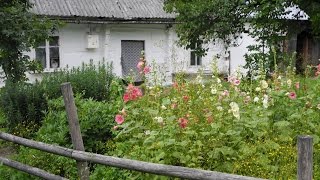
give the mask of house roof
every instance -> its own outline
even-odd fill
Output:
[[[72,19],[78,18],[91,19],[116,20],[128,21],[141,20],[164,20],[168,21],[169,19],[174,20],[175,16],[174,14],[170,14],[165,12],[163,8],[164,0],[30,0],[34,5],[31,11],[39,15]]]

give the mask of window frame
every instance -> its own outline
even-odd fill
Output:
[[[35,48],[35,59],[38,60],[37,57],[37,49],[45,49],[45,67],[43,67],[44,72],[49,72],[54,70],[57,69],[61,68],[61,61],[60,54],[61,56],[60,49],[60,36],[56,35],[53,35],[49,37],[49,39],[46,39],[44,45],[39,46]],[[50,49],[52,48],[58,48],[58,66],[56,67],[52,67],[52,65],[50,57]],[[58,40],[57,45],[50,45],[50,39],[50,38],[54,38],[52,37],[58,37]],[[41,63],[42,65],[42,61],[38,61]]]
[[[198,46],[198,44],[195,44],[193,47],[195,48],[191,48],[190,53],[190,59],[189,66],[194,67],[202,66],[202,56],[200,56],[196,54],[196,50],[195,50]],[[193,56],[194,58],[194,65],[193,62]]]

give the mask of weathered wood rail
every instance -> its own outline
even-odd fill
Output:
[[[32,148],[51,153],[71,158],[76,160],[83,161],[88,161],[94,163],[115,167],[155,174],[168,176],[188,179],[203,180],[258,180],[258,178],[245,177],[243,176],[229,174],[211,171],[202,170],[183,167],[167,165],[146,162],[108,156],[70,149],[55,145],[52,145],[23,138],[2,132],[0,132],[0,139],[1,139]]]
[[[77,161],[78,173],[80,179],[85,180],[89,179],[89,172],[87,166],[87,162],[99,164],[131,170],[148,173],[185,179],[204,180],[260,180],[257,178],[243,176],[211,171],[168,165],[140,161],[101,155],[99,154],[84,152],[84,148],[74,101],[72,89],[70,83],[64,83],[61,88],[63,93],[67,113],[70,132],[73,144],[76,149],[70,149],[63,147],[27,139],[12,135],[4,132],[0,132],[0,139],[43,151],[54,154],[74,159]],[[297,174],[298,180],[312,180],[312,168],[313,164],[312,157],[312,137],[308,136],[298,136],[298,165]],[[65,180],[65,178],[55,175],[49,173],[37,168],[28,166],[5,158],[0,157],[0,162],[5,165],[45,179],[56,180]]]

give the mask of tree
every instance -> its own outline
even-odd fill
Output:
[[[56,24],[44,18],[41,18],[30,12],[32,5],[28,0],[1,0],[0,3],[0,66],[4,72],[5,78],[14,82],[26,80],[25,74],[29,57],[23,54],[23,52],[29,51],[31,47],[35,46],[42,40],[46,39],[51,30],[55,30]]]
[[[278,35],[288,31],[289,27],[293,25],[292,20],[284,18],[286,16],[291,13],[290,9],[297,6],[308,14],[315,34],[320,34],[320,2],[313,0],[165,0],[165,9],[169,12],[178,14],[176,19],[179,23],[177,26],[177,32],[180,39],[180,44],[190,48],[195,44],[202,44],[217,39],[222,39],[228,45],[232,44],[232,40],[245,30],[245,24],[250,22],[251,28],[251,35],[264,43],[264,45],[270,46],[280,40]],[[205,53],[205,50],[198,46],[198,53]],[[299,19],[300,14],[298,12],[293,14],[295,19]]]

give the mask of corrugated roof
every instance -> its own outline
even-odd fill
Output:
[[[140,18],[153,19],[172,19],[176,17],[172,14],[166,13],[163,8],[164,0],[30,0],[34,5],[31,11],[39,15],[67,17],[91,17],[121,19],[125,19],[127,20]]]

